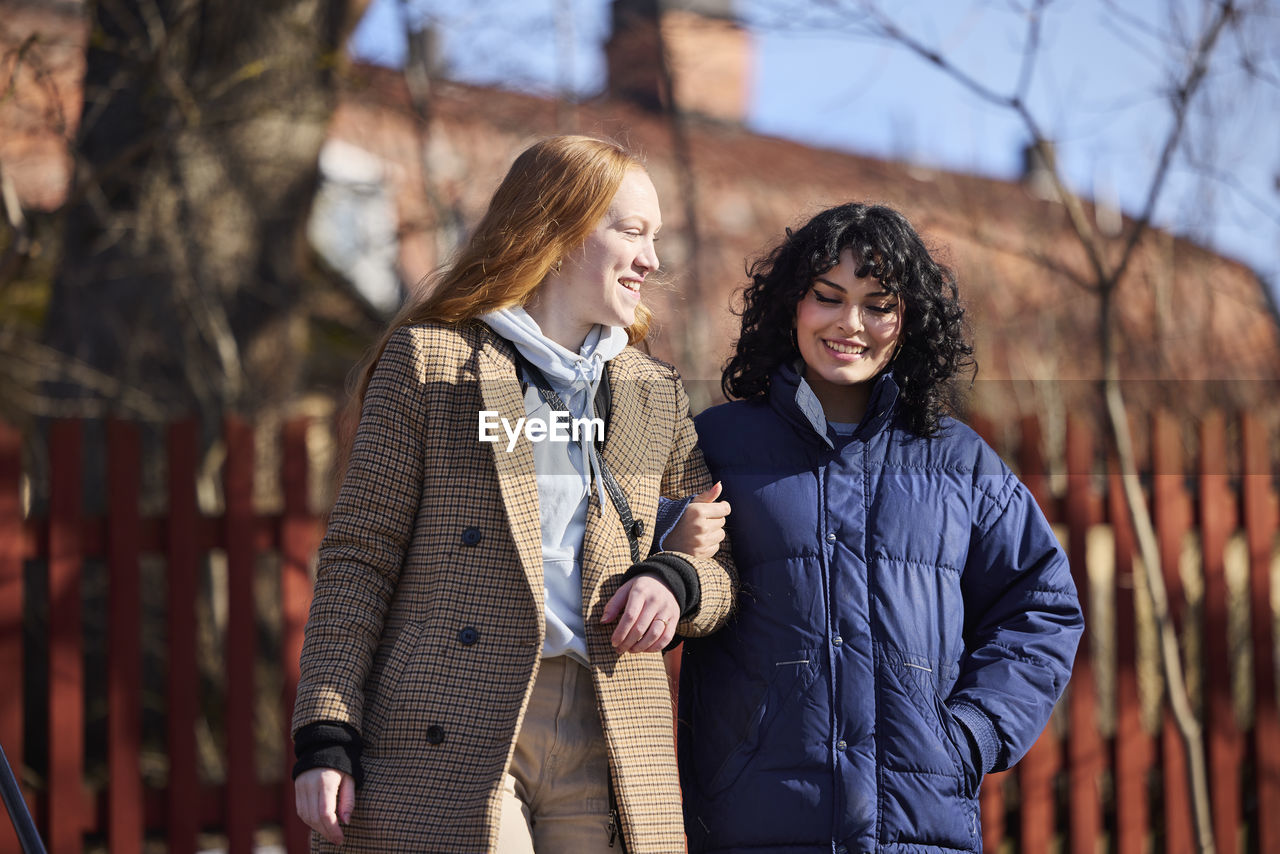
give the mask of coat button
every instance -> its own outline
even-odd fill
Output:
[[[465,546],[476,546],[482,539],[483,535],[481,530],[477,527],[472,526],[464,529],[462,533],[462,541]]]
[[[426,740],[429,744],[438,745],[442,743],[445,739],[445,731],[440,725],[432,725],[427,728],[425,734]]]
[[[465,627],[459,631],[458,636],[459,642],[464,645],[473,645],[479,638],[479,632],[473,627]]]

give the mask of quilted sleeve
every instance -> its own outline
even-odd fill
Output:
[[[425,414],[431,410],[424,398],[424,364],[412,331],[403,327],[392,335],[371,379],[343,481],[319,550],[317,576],[301,657],[301,676],[292,724],[293,732],[317,721],[346,724],[361,730],[364,685],[412,534],[422,489]]]
[[[737,578],[730,551],[730,543],[727,536],[712,558],[698,558],[679,552],[665,552],[681,557],[696,570],[699,587],[699,607],[679,623],[676,633],[685,637],[696,637],[711,633],[723,625],[731,611],[737,594]],[[695,426],[689,414],[689,400],[678,375],[672,370],[676,403],[676,428],[671,451],[661,480],[660,494],[679,501],[701,493],[713,484],[699,446]]]
[[[1085,623],[1065,553],[1027,487],[1006,470],[1003,477],[984,476],[979,479],[997,487],[978,489],[981,498],[962,584],[965,605],[966,651],[957,682],[946,704],[969,732],[979,750],[984,772],[1004,770],[1020,759],[1038,738],[1067,682]]]

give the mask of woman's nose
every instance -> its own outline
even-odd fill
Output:
[[[862,309],[857,304],[851,304],[842,315],[839,322],[839,327],[850,332],[861,330],[863,326]]]
[[[646,244],[637,258],[636,263],[648,272],[654,272],[659,269],[660,263],[656,249],[656,244],[650,240]]]

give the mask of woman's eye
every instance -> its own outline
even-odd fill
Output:
[[[869,310],[878,314],[887,315],[895,313],[897,309],[897,304],[891,305],[876,305],[868,306]]]
[[[838,304],[842,301],[838,298],[835,298],[824,295],[814,290],[814,297],[818,303],[831,305]]]

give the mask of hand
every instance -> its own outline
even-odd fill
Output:
[[[639,575],[623,584],[605,606],[601,621],[606,624],[617,620],[618,624],[610,640],[617,653],[661,651],[670,643],[674,636],[679,617],[678,604],[674,595],[663,581],[651,575]]]
[[[708,489],[693,498],[686,508],[680,519],[663,540],[663,549],[680,552],[699,558],[709,558],[714,556],[725,537],[724,526],[726,517],[732,512],[728,501],[716,501],[722,490],[721,482],[717,482]]]
[[[295,806],[300,819],[334,845],[341,845],[344,840],[341,826],[349,823],[355,804],[355,783],[351,775],[331,768],[313,768],[299,775],[295,781]]]

